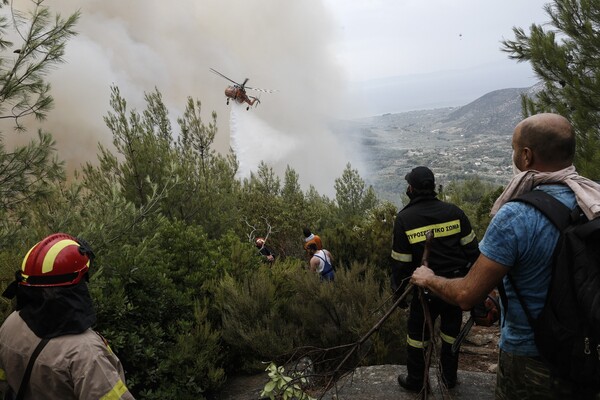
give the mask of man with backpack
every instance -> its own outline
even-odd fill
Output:
[[[418,166],[410,171],[405,177],[408,184],[406,193],[410,199],[409,203],[397,213],[394,225],[392,252],[392,286],[396,294],[401,294],[408,284],[411,274],[421,263],[425,250],[427,234],[430,230],[433,234],[427,262],[437,274],[449,277],[464,276],[470,264],[476,260],[479,254],[477,238],[465,213],[456,205],[439,200],[435,191],[435,178],[433,172],[425,166]],[[398,376],[398,384],[406,390],[418,392],[422,390],[425,381],[426,351],[431,342],[432,332],[423,327],[428,316],[433,321],[440,317],[440,336],[442,342],[440,356],[441,370],[443,382],[447,388],[452,389],[457,383],[458,354],[452,351],[452,346],[460,330],[462,321],[462,310],[454,304],[450,304],[434,296],[427,296],[427,314],[418,297],[415,293],[410,304],[407,326],[407,375]],[[406,308],[409,303],[399,305]]]
[[[578,175],[572,163],[575,155],[575,133],[568,119],[556,114],[544,113],[526,118],[516,126],[512,139],[514,176],[492,208],[493,218],[479,246],[481,254],[467,275],[463,278],[449,279],[437,276],[427,266],[421,266],[413,273],[411,282],[465,309],[471,308],[482,300],[495,286],[504,289],[499,360],[497,374],[496,399],[569,399],[596,398],[600,381],[597,366],[592,366],[592,376],[574,383],[576,377],[559,374],[560,362],[550,360],[545,352],[542,356],[540,338],[560,323],[543,323],[543,316],[551,300],[567,300],[571,293],[564,294],[549,292],[550,285],[562,283],[551,280],[558,269],[553,273],[553,252],[564,235],[534,204],[522,200],[521,195],[528,192],[542,191],[550,195],[571,210],[581,211],[588,220],[600,217],[600,185]],[[582,339],[581,352],[594,365],[600,357],[600,347],[594,339],[594,333],[589,333],[587,348]],[[574,305],[569,314],[576,315],[581,311]],[[567,350],[563,363],[571,361],[571,354]],[[577,367],[582,371],[588,369],[583,363]],[[562,347],[558,345],[553,350],[561,353]],[[574,219],[579,218],[579,213],[573,212]],[[575,331],[579,328],[573,326],[570,330]]]

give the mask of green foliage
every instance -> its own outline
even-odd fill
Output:
[[[201,118],[201,103],[188,97],[184,115],[177,120],[181,131],[175,146],[175,157],[180,163],[178,172],[182,183],[172,195],[172,198],[165,210],[171,217],[177,217],[189,223],[197,223],[203,226],[210,237],[218,237],[224,234],[228,229],[238,229],[237,223],[241,220],[236,203],[239,197],[240,185],[238,181],[234,179],[238,166],[235,155],[231,154],[224,157],[216,153],[212,146],[217,132],[216,113],[211,113],[211,119],[207,126]]]
[[[600,23],[600,2],[585,0],[555,0],[544,7],[550,20],[548,29],[536,24],[531,25],[529,35],[521,28],[513,28],[515,40],[503,40],[503,51],[507,52],[511,58],[521,62],[527,61],[544,84],[543,90],[534,97],[523,96],[523,110],[524,116],[532,115],[540,112],[556,112],[568,118],[574,126],[577,136],[577,146],[575,164],[580,174],[595,180],[600,179],[600,101],[597,94],[600,90],[600,38],[597,33],[597,28]]]
[[[374,207],[377,203],[377,199],[374,190],[371,185],[367,188],[365,183],[360,176],[357,170],[352,168],[350,163],[348,163],[341,176],[335,180],[336,200],[339,208],[340,218],[345,219],[360,217],[366,211]]]
[[[168,372],[166,376],[167,380],[161,383],[159,387],[153,390],[145,388],[140,391],[140,396],[146,399],[181,399],[196,400],[203,397],[204,393],[213,391],[221,386],[225,380],[224,370],[220,366],[222,355],[219,333],[212,326],[208,320],[206,304],[201,306],[197,302],[193,321],[178,320],[181,327],[180,332],[176,336],[176,341],[167,360],[156,360],[164,365],[164,370]]]
[[[443,194],[440,198],[456,205],[462,209],[468,217],[477,236],[480,241],[491,219],[489,215],[493,203],[502,191],[502,189],[481,180],[477,177],[458,182],[454,181],[447,185],[444,190]]]
[[[153,184],[163,188],[172,173],[173,154],[171,148],[172,141],[170,123],[164,121],[166,117],[166,110],[162,103],[160,93],[156,92],[145,96],[148,108],[142,116],[135,112],[128,113],[126,100],[120,96],[119,88],[113,87],[110,103],[114,111],[109,113],[104,119],[113,136],[113,143],[119,154],[124,157],[124,162],[120,163],[115,162],[114,156],[104,153],[101,162],[101,166],[117,178],[127,200],[138,206],[145,206],[152,190]]]
[[[209,240],[200,227],[185,226],[180,222],[161,219],[154,222],[154,234],[128,240],[116,249],[105,249],[98,261],[99,267],[90,284],[98,315],[98,329],[108,338],[127,371],[128,387],[142,398],[153,399],[197,398],[204,393],[218,388],[224,380],[224,373],[219,364],[223,356],[218,330],[214,329],[208,314],[207,295],[202,293],[202,284],[225,273],[225,266],[231,264],[234,251],[225,251],[228,239],[223,242]]]
[[[297,345],[297,328],[294,324],[288,323],[285,312],[287,304],[294,295],[294,291],[291,280],[285,279],[271,280],[271,270],[265,267],[238,279],[231,276],[227,276],[219,282],[219,286],[215,288],[215,299],[214,306],[221,318],[223,339],[230,353],[231,360],[227,365],[237,365],[242,371],[256,371],[262,361],[290,352],[293,347]],[[282,269],[281,274],[288,277],[292,273],[286,269]],[[281,263],[277,268],[282,268]]]
[[[305,194],[301,191],[298,181],[298,174],[288,166],[285,173],[283,185],[272,169],[264,163],[260,163],[256,173],[252,173],[250,178],[245,180],[243,185],[240,204],[245,225],[244,232],[248,239],[261,236],[268,236],[267,242],[270,248],[274,249],[280,258],[292,257],[299,258],[304,255],[302,228],[309,225],[318,233],[326,218],[330,221],[335,220],[336,209],[331,201],[324,196],[320,196],[313,187]]]
[[[336,264],[349,265],[353,262],[366,262],[377,266],[380,272],[378,276],[383,280],[388,278],[391,265],[390,255],[394,221],[397,210],[395,206],[387,201],[365,212],[362,218],[356,218],[339,221],[337,225],[324,231],[324,235],[327,239],[328,246],[336,260]]]
[[[281,219],[282,223],[278,231],[277,237],[279,244],[278,249],[280,255],[289,256],[301,257],[303,253],[302,242],[303,238],[301,235],[302,229],[309,219],[308,206],[305,196],[301,189],[299,182],[299,176],[297,172],[288,166],[285,172],[283,186],[281,192],[281,197],[283,205],[281,212]]]
[[[15,233],[22,230],[26,230],[31,223],[31,208],[33,204],[38,204],[50,198],[58,183],[65,180],[63,165],[57,158],[55,152],[55,142],[49,134],[40,132],[37,139],[22,147],[16,147],[12,152],[7,152],[0,136],[0,222],[0,247],[7,247],[14,237]]]
[[[335,283],[322,283],[315,274],[300,268],[298,264],[287,262],[278,264],[271,269],[265,267],[240,280],[226,277],[217,289],[214,304],[222,318],[222,337],[235,362],[228,362],[227,365],[237,365],[246,372],[257,371],[264,360],[283,362],[298,348],[306,346],[324,349],[349,344],[357,340],[372,327],[383,312],[381,305],[390,294],[389,287],[384,290],[375,276],[375,269],[362,264],[355,264],[349,269],[337,269]],[[375,351],[366,358],[355,362],[380,362],[386,360],[390,352],[389,344],[398,345],[397,337],[405,338],[402,314],[398,313],[370,343]],[[321,368],[332,368],[327,364],[321,364]]]
[[[480,240],[483,238],[483,233],[486,231],[491,219],[490,211],[495,201],[502,193],[504,189],[503,187],[498,187],[497,189],[492,191],[488,191],[484,197],[478,203],[473,224],[474,225],[474,229],[478,236]]]
[[[57,16],[53,19],[49,9],[43,6],[41,1],[33,1],[34,7],[29,16],[20,15],[16,10],[12,16],[4,15],[0,16],[0,119],[13,119],[17,130],[22,130],[20,119],[32,114],[41,120],[52,105],[52,99],[49,94],[49,85],[43,79],[48,70],[61,62],[66,41],[75,34],[73,30],[79,15],[75,13],[65,20]],[[33,140],[25,146],[7,150],[4,145],[4,136],[0,136],[0,219],[3,223],[0,227],[0,247],[6,247],[8,238],[14,238],[15,234],[26,229],[30,219],[28,209],[31,205],[47,198],[53,190],[53,185],[64,179],[63,163],[56,159],[53,139],[49,134],[39,131],[37,140]],[[15,44],[7,40],[6,37],[20,37],[19,50],[13,52]]]
[[[47,72],[62,61],[65,43],[74,35],[74,28],[79,16],[77,12],[66,19],[52,15],[47,7],[43,6],[43,1],[32,1],[33,8],[29,15],[22,15],[11,7],[12,15],[4,13],[0,16],[0,119],[9,119],[14,122],[16,131],[24,131],[21,120],[31,115],[41,120],[52,107],[53,100],[49,93],[50,86],[44,79]],[[38,136],[26,145],[9,149],[5,148],[4,134],[0,132],[0,250],[0,281],[5,284],[12,280],[25,252],[38,240],[40,231],[46,233],[47,229],[35,219],[35,214],[32,210],[47,204],[52,204],[60,198],[55,195],[64,179],[63,163],[56,158],[54,142],[50,134],[39,131]],[[11,308],[11,303],[2,302],[3,315]],[[9,38],[19,40],[12,43]]]
[[[306,378],[294,376],[286,376],[284,367],[280,366],[278,367],[275,363],[270,363],[266,370],[270,379],[265,386],[260,395],[262,397],[267,397],[271,400],[279,399],[284,400],[290,400],[294,399],[301,400],[316,400],[304,392],[299,384],[304,384],[307,382]]]
[[[75,13],[64,19],[57,15],[52,15],[48,8],[43,5],[43,0],[33,0],[33,9],[29,15],[24,15],[11,7],[12,16],[0,15],[0,118],[8,118],[14,121],[16,130],[25,130],[19,121],[26,116],[32,115],[39,119],[43,119],[52,106],[53,100],[50,94],[50,84],[44,81],[46,73],[56,65],[62,62],[66,43],[75,33],[74,29],[79,17],[79,13]],[[10,42],[7,37],[20,39],[19,43]]]

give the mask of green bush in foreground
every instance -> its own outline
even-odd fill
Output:
[[[302,351],[295,351],[305,347],[324,349],[354,343],[370,330],[389,308],[393,302],[383,303],[391,294],[390,289],[382,290],[381,283],[374,279],[376,268],[357,263],[348,269],[338,268],[335,283],[324,283],[314,274],[301,268],[299,264],[289,262],[269,268],[261,268],[256,273],[238,281],[229,277],[224,278],[216,290],[214,306],[218,308],[222,319],[222,338],[237,368],[246,372],[254,372],[264,369],[264,361],[274,361],[279,364],[286,362],[292,354],[303,355]],[[368,342],[368,351],[360,354],[365,358],[353,360],[354,364],[377,364],[393,359],[397,362],[402,362],[405,333],[404,315],[399,310],[384,324],[379,333],[372,336]],[[332,367],[331,362],[319,365],[324,371]],[[316,352],[313,356],[324,353]]]

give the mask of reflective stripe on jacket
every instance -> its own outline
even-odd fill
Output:
[[[476,260],[479,254],[478,242],[469,220],[463,211],[453,204],[441,201],[433,196],[424,196],[413,199],[398,213],[394,225],[393,244],[391,256],[392,260],[393,281],[397,288],[401,281],[407,278],[420,264],[424,249],[426,232],[432,230],[434,234],[429,256],[429,267],[438,275],[453,277],[454,271],[460,270]]]

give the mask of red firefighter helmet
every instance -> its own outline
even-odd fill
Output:
[[[73,285],[81,281],[89,269],[90,263],[94,256],[92,250],[86,242],[63,233],[56,233],[47,237],[32,247],[26,255],[22,263],[20,284],[26,286],[48,287]]]

